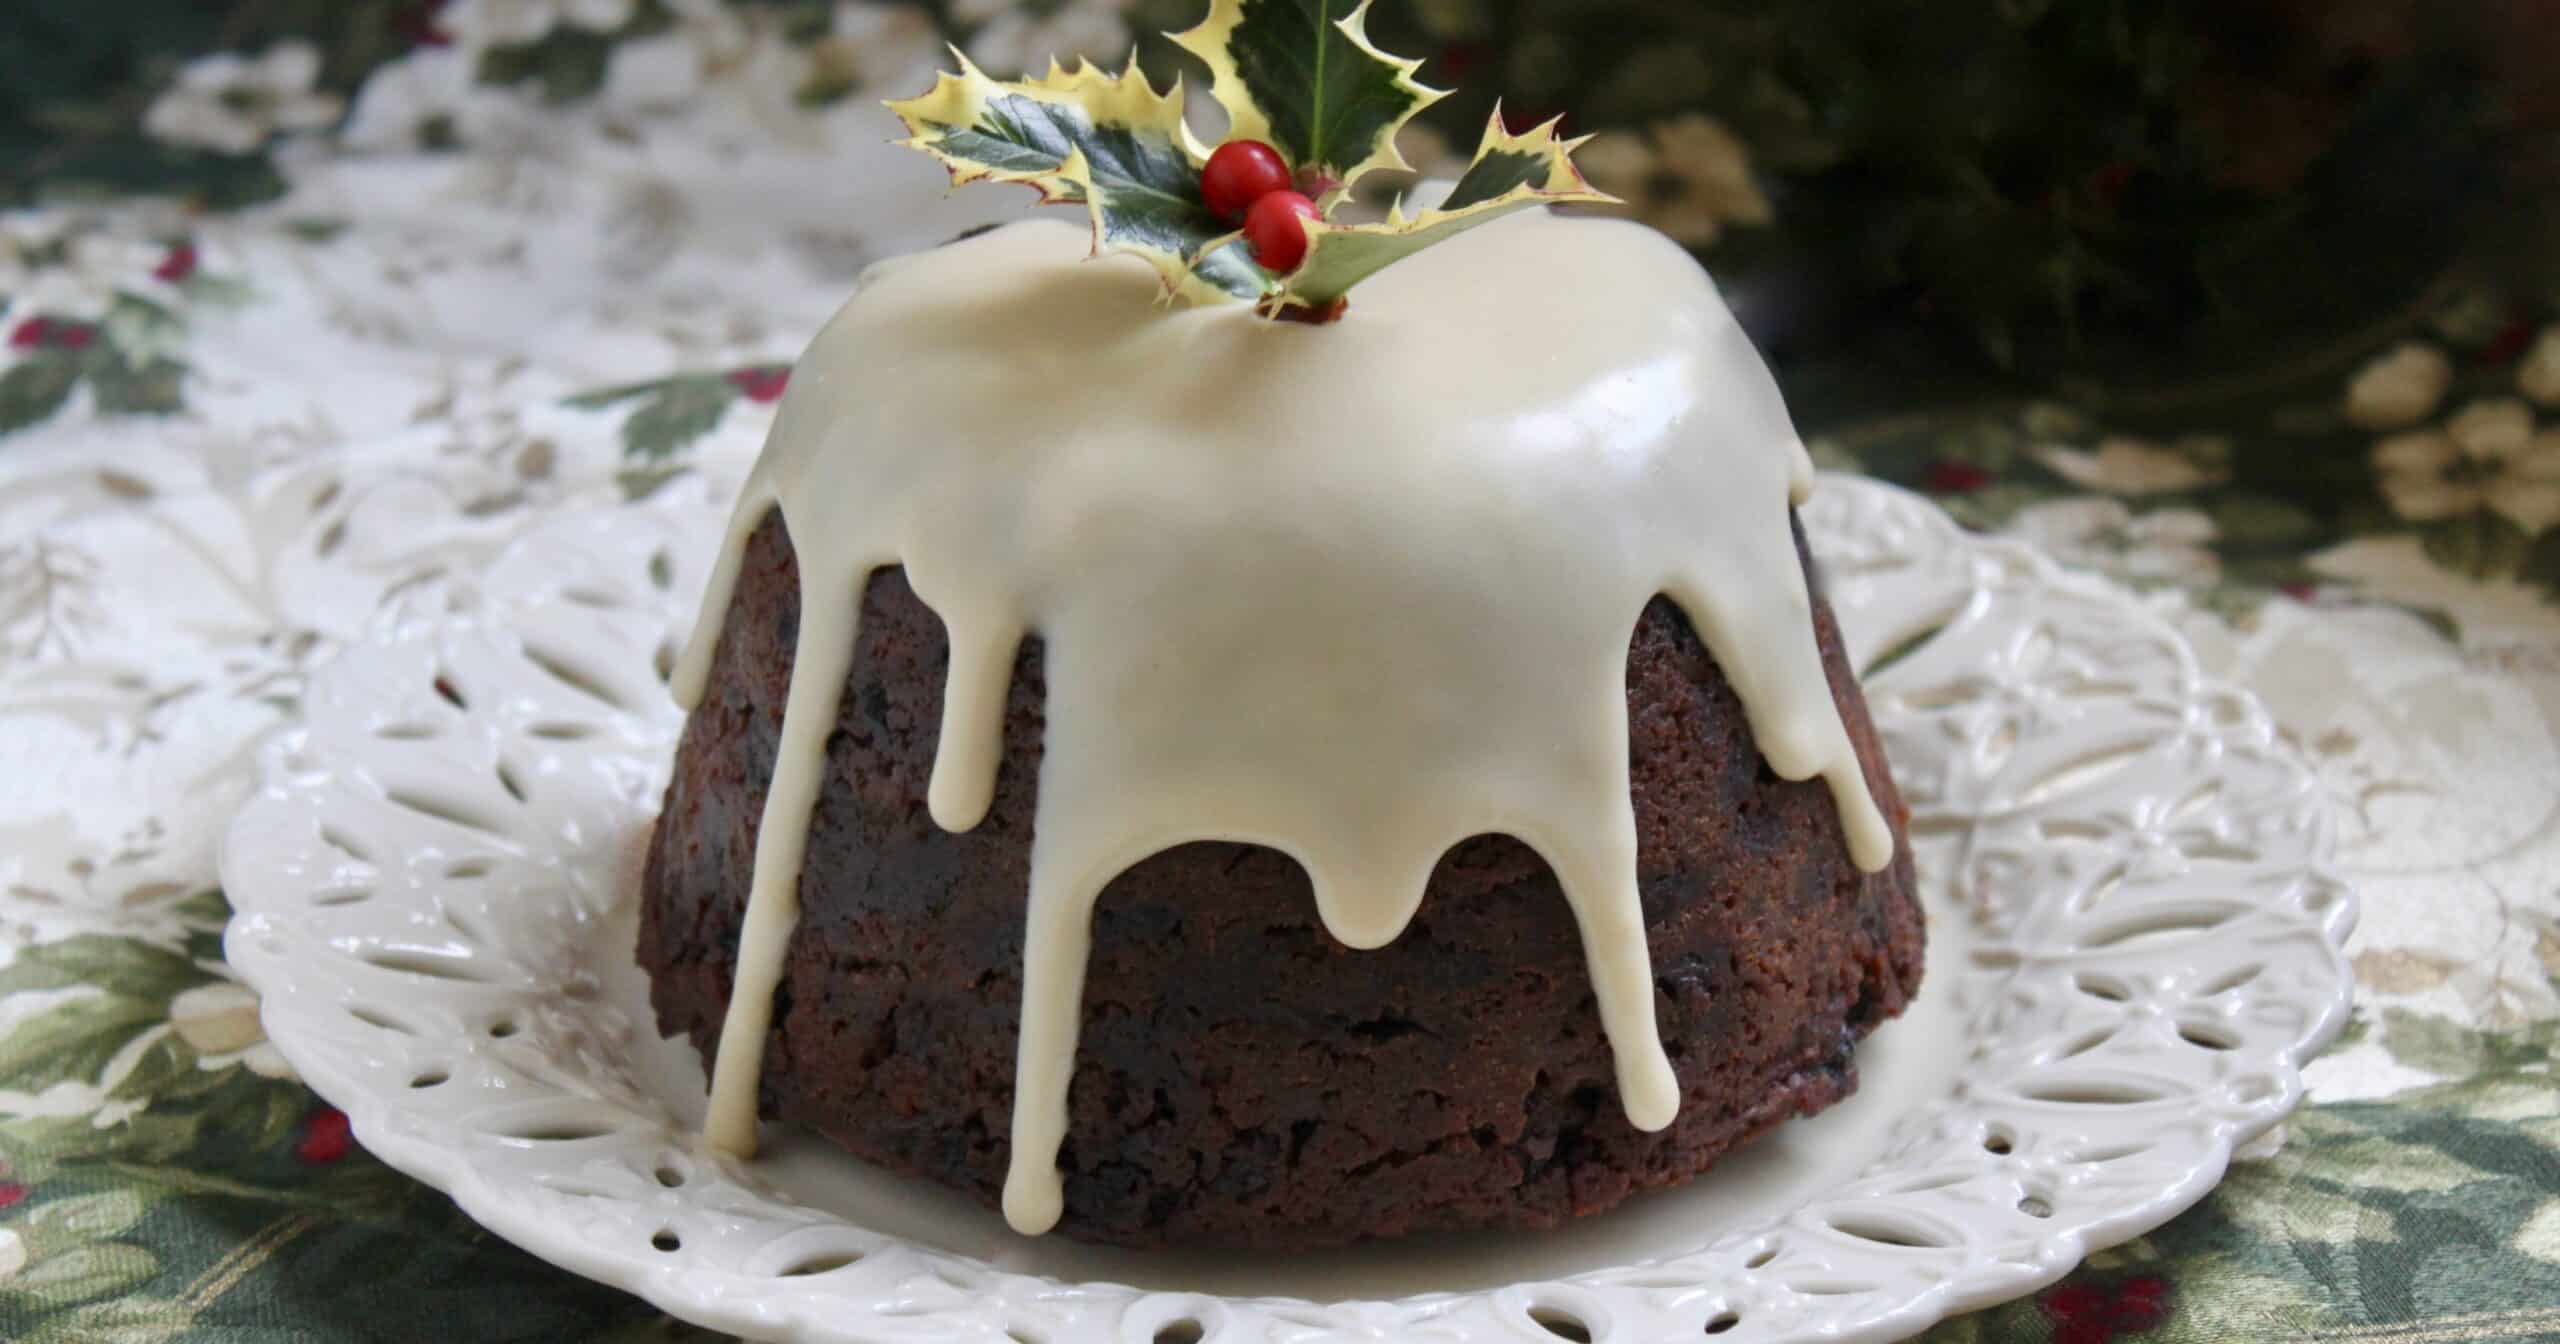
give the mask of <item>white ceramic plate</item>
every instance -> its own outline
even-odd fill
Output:
[[[1297,1344],[1315,1341],[1851,1341],[1888,1339],[2051,1283],[2091,1250],[2149,1230],[2205,1195],[2239,1145],[2270,1129],[2300,1098],[2299,1064],[2344,1022],[2350,982],[2338,951],[2354,919],[2307,776],[2246,694],[2203,682],[2183,642],[2123,591],[2065,576],[2027,550],[1965,537],[1922,500],[1866,482],[1829,478],[1805,517],[1856,660],[1886,663],[1867,688],[1905,795],[1931,919],[1926,988],[1915,1006],[1864,1046],[1857,1097],[1750,1147],[1693,1184],[1553,1234],[1442,1238],[1300,1257],[1129,1253],[1012,1236],[993,1215],[786,1133],[766,1160],[741,1168],[690,1141],[704,1082],[688,1047],[657,1038],[632,953],[631,891],[680,720],[661,685],[721,518],[703,498],[563,518],[526,537],[445,614],[388,629],[313,679],[304,726],[269,753],[267,787],[236,822],[225,857],[232,963],[262,994],[269,1035],[367,1147],[529,1250],[709,1326],[751,1336],[858,1344]]]

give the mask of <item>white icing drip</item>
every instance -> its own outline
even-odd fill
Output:
[[[1655,1024],[1627,775],[1625,651],[1644,605],[1659,592],[1678,602],[1737,692],[1773,772],[1829,782],[1857,866],[1881,869],[1894,845],[1830,696],[1788,518],[1813,476],[1773,380],[1695,262],[1657,235],[1628,225],[1530,215],[1486,227],[1404,263],[1364,286],[1348,319],[1323,329],[1260,321],[1241,308],[1158,309],[1152,272],[1127,259],[1086,260],[1087,233],[1064,223],[1022,224],[881,267],[811,345],[740,505],[675,685],[688,708],[700,699],[746,538],[778,506],[795,547],[803,586],[797,659],[713,1087],[711,1141],[746,1154],[771,997],[796,912],[795,880],[869,573],[894,563],[946,625],[952,660],[928,805],[939,825],[966,829],[985,815],[1001,753],[1007,678],[1025,631],[1045,637],[1046,723],[1033,844],[1007,1219],[1028,1234],[1053,1225],[1092,909],[1112,877],[1152,853],[1195,839],[1267,844],[1305,867],[1325,926],[1350,947],[1377,948],[1404,930],[1442,853],[1470,835],[1506,832],[1533,846],[1553,867],[1579,928],[1630,1121],[1648,1131],[1670,1124],[1680,1097]]]

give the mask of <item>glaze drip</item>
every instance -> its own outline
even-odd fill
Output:
[[[1781,778],[1826,780],[1858,868],[1880,870],[1894,847],[1830,696],[1788,518],[1813,474],[1772,379],[1697,264],[1660,236],[1627,224],[1527,215],[1489,226],[1408,261],[1364,287],[1356,316],[1327,329],[1266,322],[1235,306],[1164,312],[1142,262],[1087,258],[1089,234],[1065,223],[1024,223],[878,267],[805,355],[737,509],[674,686],[681,704],[699,703],[747,538],[777,508],[793,540],[803,587],[797,655],[712,1089],[708,1140],[741,1156],[755,1148],[755,1100],[773,993],[797,911],[797,875],[870,573],[894,563],[944,623],[952,654],[928,807],[944,828],[973,827],[992,798],[1010,668],[1026,630],[1043,633],[1048,703],[1032,853],[1007,1219],[1025,1234],[1048,1230],[1063,1211],[1059,1173],[1093,906],[1115,875],[1156,851],[1199,839],[1264,844],[1302,864],[1331,934],[1358,949],[1395,940],[1447,848],[1480,832],[1517,836],[1553,867],[1579,928],[1629,1121],[1649,1131],[1669,1125],[1680,1098],[1655,1022],[1627,775],[1625,649],[1646,602],[1664,593],[1681,607],[1739,696],[1762,754]]]

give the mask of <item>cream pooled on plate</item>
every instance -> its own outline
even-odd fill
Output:
[[[1826,780],[1859,869],[1881,870],[1894,850],[1826,681],[1789,517],[1813,475],[1773,379],[1703,271],[1670,241],[1635,225],[1530,212],[1482,227],[1380,273],[1331,326],[1268,322],[1240,305],[1165,311],[1154,272],[1128,257],[1092,258],[1087,228],[1025,222],[879,266],[801,358],[762,457],[747,480],[674,685],[688,710],[700,700],[748,537],[779,508],[796,551],[804,601],[783,733],[760,827],[737,975],[717,1050],[707,1137],[735,1154],[753,1151],[757,1077],[797,903],[801,862],[871,572],[895,565],[946,626],[951,662],[928,805],[944,828],[976,825],[994,791],[1008,679],[1027,631],[1045,640],[1047,704],[1025,924],[1026,958],[1005,1215],[1026,1234],[1053,1226],[1092,906],[1112,877],[1150,854],[1195,839],[1265,844],[1304,865],[1327,928],[1353,948],[1395,940],[1445,850],[1482,832],[1517,836],[1548,861],[1573,907],[1629,1121],[1651,1131],[1672,1121],[1679,1094],[1655,1024],[1627,771],[1628,632],[1657,593],[1676,601],[1739,696],[1760,751],[1781,778]]]

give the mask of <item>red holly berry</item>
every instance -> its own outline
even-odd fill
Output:
[[[778,400],[785,392],[791,371],[787,366],[752,366],[732,371],[726,375],[726,380],[751,402],[768,403]]]
[[[2157,1276],[2142,1276],[2111,1284],[2073,1283],[2054,1290],[2039,1303],[2051,1327],[2054,1344],[2109,1344],[2125,1335],[2145,1333],[2162,1323],[2167,1315],[2169,1284]]]
[[[389,23],[393,32],[417,46],[443,47],[452,44],[453,36],[438,25],[439,13],[444,8],[448,0],[424,0],[420,3],[405,4],[391,12]]]
[[[1982,489],[1992,483],[1993,478],[1987,470],[1975,464],[1953,459],[1939,459],[1929,463],[1922,471],[1921,484],[1926,492],[1938,494],[1968,494]]]
[[[296,1158],[307,1164],[322,1165],[333,1163],[345,1157],[353,1146],[348,1119],[344,1113],[333,1107],[323,1105],[314,1109],[305,1120],[302,1135],[294,1150]]]
[[[1269,193],[1290,189],[1292,177],[1285,161],[1271,145],[1260,141],[1241,140],[1225,143],[1210,155],[1201,173],[1202,196],[1210,211],[1231,222],[1244,219],[1251,207]]]
[[[2521,318],[2515,318],[2503,325],[2480,351],[2478,357],[2481,363],[2492,367],[2505,365],[2517,359],[2533,341],[2535,329],[2531,323]]]
[[[55,323],[49,333],[51,343],[66,350],[80,350],[92,345],[98,330],[93,324],[67,323]]]
[[[1244,236],[1256,260],[1266,268],[1281,275],[1295,270],[1303,263],[1309,246],[1304,222],[1322,219],[1322,212],[1308,196],[1294,191],[1283,190],[1268,193],[1252,205],[1244,223]]]
[[[28,1193],[28,1186],[14,1181],[0,1181],[0,1210],[5,1210],[23,1202]]]
[[[24,319],[12,329],[8,341],[11,348],[20,349],[30,349],[44,345],[50,336],[53,324],[49,319],[40,316]]]
[[[172,284],[183,282],[195,272],[198,261],[197,250],[192,243],[182,241],[171,246],[151,274],[155,279]]]

